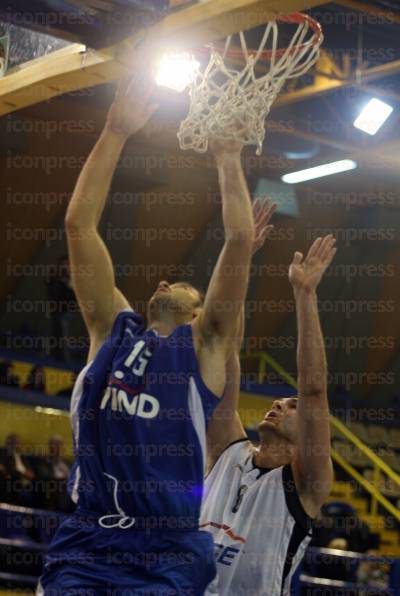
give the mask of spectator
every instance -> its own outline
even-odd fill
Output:
[[[355,567],[352,558],[346,558],[332,557],[332,561],[325,560],[325,573],[322,573],[322,577],[343,581],[347,581],[349,582],[354,581],[355,577],[354,575]],[[339,537],[331,539],[326,548],[339,551],[349,551],[347,538]]]
[[[0,385],[3,385],[15,387],[19,387],[19,381],[18,377],[14,373],[14,364],[9,361],[0,362]]]
[[[45,383],[45,371],[43,367],[39,366],[34,366],[29,373],[27,381],[23,388],[27,390],[39,391],[45,393],[46,388]]]
[[[68,339],[71,334],[71,314],[77,312],[77,305],[75,295],[71,283],[69,262],[67,256],[62,256],[58,261],[57,272],[47,280],[47,293],[48,299],[51,304],[52,335],[54,339],[54,349],[53,354],[56,359],[71,363],[71,357],[68,345]]]
[[[344,538],[334,538],[327,544],[327,548],[329,548],[335,550],[340,550],[344,551],[348,550],[348,543],[346,539]]]
[[[61,435],[52,435],[48,441],[48,452],[46,457],[41,459],[37,465],[37,474],[42,483],[41,505],[47,509],[58,511],[69,511],[71,508],[71,502],[67,492],[67,482],[70,471],[70,465],[63,457],[64,443]]]
[[[27,505],[31,504],[32,492],[32,481],[34,478],[34,472],[29,466],[27,460],[21,453],[21,444],[19,436],[14,433],[10,433],[6,438],[4,448],[0,448],[0,497],[2,501],[20,505]]]
[[[327,547],[331,540],[335,538],[342,538],[346,540],[348,550],[356,552],[363,553],[373,546],[374,539],[367,524],[357,517],[355,510],[350,505],[340,502],[333,502],[322,505],[320,517],[316,520],[314,528],[314,536],[312,545],[322,547]]]
[[[357,581],[368,586],[368,590],[360,590],[360,596],[364,596],[364,594],[368,594],[368,596],[372,596],[376,592],[370,591],[372,587],[378,588],[377,594],[381,590],[388,588],[389,582],[389,566],[385,563],[366,560],[361,560],[357,570]],[[370,556],[380,556],[377,551],[371,549],[366,553]]]

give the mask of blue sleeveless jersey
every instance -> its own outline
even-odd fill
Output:
[[[219,400],[205,385],[201,379],[193,343],[191,325],[178,326],[169,337],[160,336],[153,330],[145,330],[142,318],[132,311],[122,311],[115,320],[110,337],[106,340],[93,361],[86,366],[78,377],[72,396],[71,412],[76,460],[71,479],[72,495],[80,510],[97,516],[103,528],[151,527],[163,529],[197,529],[202,496],[206,441],[206,424]]]

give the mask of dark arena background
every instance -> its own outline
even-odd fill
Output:
[[[245,28],[256,46],[261,25],[280,14],[304,11],[320,23],[325,36],[318,61],[305,75],[284,84],[266,120],[266,134],[261,156],[252,145],[244,148],[241,161],[252,197],[269,195],[277,205],[272,233],[252,261],[246,305],[239,412],[249,437],[257,444],[257,425],[276,398],[295,395],[297,330],[294,303],[287,272],[295,250],[305,251],[317,237],[333,233],[338,251],[318,290],[318,305],[327,354],[332,457],[335,477],[332,491],[315,523],[312,540],[291,582],[294,595],[400,595],[400,106],[400,3],[396,1],[247,0],[195,2],[150,0],[0,0],[0,161],[1,167],[0,406],[0,594],[35,593],[49,542],[62,519],[75,508],[65,488],[74,457],[69,416],[70,396],[77,375],[86,362],[89,342],[71,283],[64,218],[77,178],[101,131],[120,76],[130,74],[128,56],[139,33],[159,26],[164,36],[179,40],[182,49],[197,47]],[[144,129],[130,138],[121,153],[99,229],[114,263],[116,282],[135,310],[145,316],[147,302],[161,280],[187,282],[205,291],[224,240],[217,172],[210,152],[203,154],[180,150],[176,132],[189,107],[188,93],[159,86],[158,109]],[[288,174],[343,161],[346,168],[319,172],[313,179],[282,180]],[[367,131],[354,123],[372,99],[375,112],[366,117]],[[387,119],[370,128],[388,111]]]

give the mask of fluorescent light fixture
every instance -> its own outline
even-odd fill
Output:
[[[286,174],[281,178],[283,182],[293,184],[343,172],[357,168],[357,163],[352,160],[347,159],[339,161],[321,165],[292,173]]]
[[[376,133],[389,116],[393,110],[392,107],[378,99],[374,98],[368,102],[354,122],[353,126],[371,135],[375,135]]]
[[[195,78],[201,64],[188,53],[166,53],[159,62],[156,78],[156,82],[158,85],[167,87],[180,92],[184,90]]]

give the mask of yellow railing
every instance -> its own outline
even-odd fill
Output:
[[[350,442],[360,450],[372,463],[374,472],[373,477],[373,484],[366,479],[340,454],[336,450],[332,449],[332,456],[335,461],[367,491],[371,494],[371,513],[376,515],[378,502],[392,515],[400,522],[400,511],[390,503],[390,502],[379,490],[379,486],[381,473],[385,474],[396,484],[400,487],[400,475],[393,470],[378,456],[337,418],[331,415],[330,416],[331,425]],[[266,365],[270,366],[273,370],[279,374],[288,384],[297,389],[297,381],[288,373],[270,356],[264,352],[251,352],[242,355],[242,360],[253,359],[258,359],[258,380],[261,385],[264,381]]]

